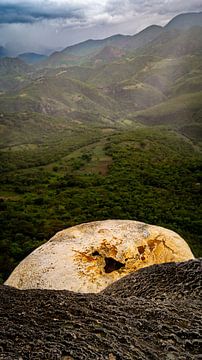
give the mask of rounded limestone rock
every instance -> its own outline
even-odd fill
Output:
[[[156,264],[171,262],[180,262],[195,258],[194,257],[188,245],[179,235],[172,231],[164,228],[135,221],[121,220],[107,220],[82,224],[69,228],[57,233],[54,237],[34,251],[17,266],[8,279],[5,284],[21,289],[32,289],[36,288],[61,290],[65,289],[77,292],[85,293],[89,292],[96,293],[104,289],[115,281],[132,272],[144,267]]]

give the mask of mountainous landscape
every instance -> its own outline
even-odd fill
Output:
[[[15,58],[10,57],[5,47],[0,47],[0,129],[1,185],[0,204],[1,210],[0,267],[1,282],[5,280],[16,265],[30,252],[60,230],[83,222],[108,219],[131,219],[167,227],[177,232],[187,241],[196,257],[202,256],[201,218],[202,120],[202,13],[187,13],[175,17],[164,27],[153,25],[134,35],[116,35],[100,40],[88,40],[53,53],[49,56],[33,53],[24,53]]]

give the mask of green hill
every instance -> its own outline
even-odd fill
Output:
[[[97,112],[101,111],[104,115],[112,108],[113,104],[112,100],[109,100],[105,95],[100,93],[99,90],[92,86],[83,83],[77,80],[71,79],[65,76],[65,71],[58,71],[54,77],[41,77],[33,81],[27,86],[17,92],[0,96],[0,107],[2,111],[9,112],[19,112],[28,111],[56,115],[63,115],[76,110],[88,111],[90,108],[92,112]]]

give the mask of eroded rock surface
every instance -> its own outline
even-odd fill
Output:
[[[20,290],[6,286],[0,286],[0,360],[7,360],[95,360],[187,360],[198,360],[200,356],[200,345],[202,320],[201,307],[201,278],[202,260],[191,260],[183,263],[166,263],[145,268],[131,274],[113,284],[99,294],[81,294],[68,291],[42,290]]]
[[[61,231],[45,244],[38,248],[18,265],[5,284],[16,287],[20,289],[39,288],[44,289],[56,289],[60,290],[65,289],[78,292],[99,292],[115,281],[132,272],[146,266],[172,261],[183,261],[194,258],[186,242],[177,234],[164,228],[134,221],[120,220],[108,220],[83,224]]]

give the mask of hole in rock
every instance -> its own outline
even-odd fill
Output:
[[[94,251],[92,254],[92,256],[99,256],[100,255],[98,251]]]
[[[105,273],[110,273],[114,271],[118,270],[123,267],[124,267],[126,266],[122,263],[110,257],[105,257],[105,268],[104,266]]]
[[[139,254],[143,254],[145,250],[145,246],[139,246],[138,249]]]

